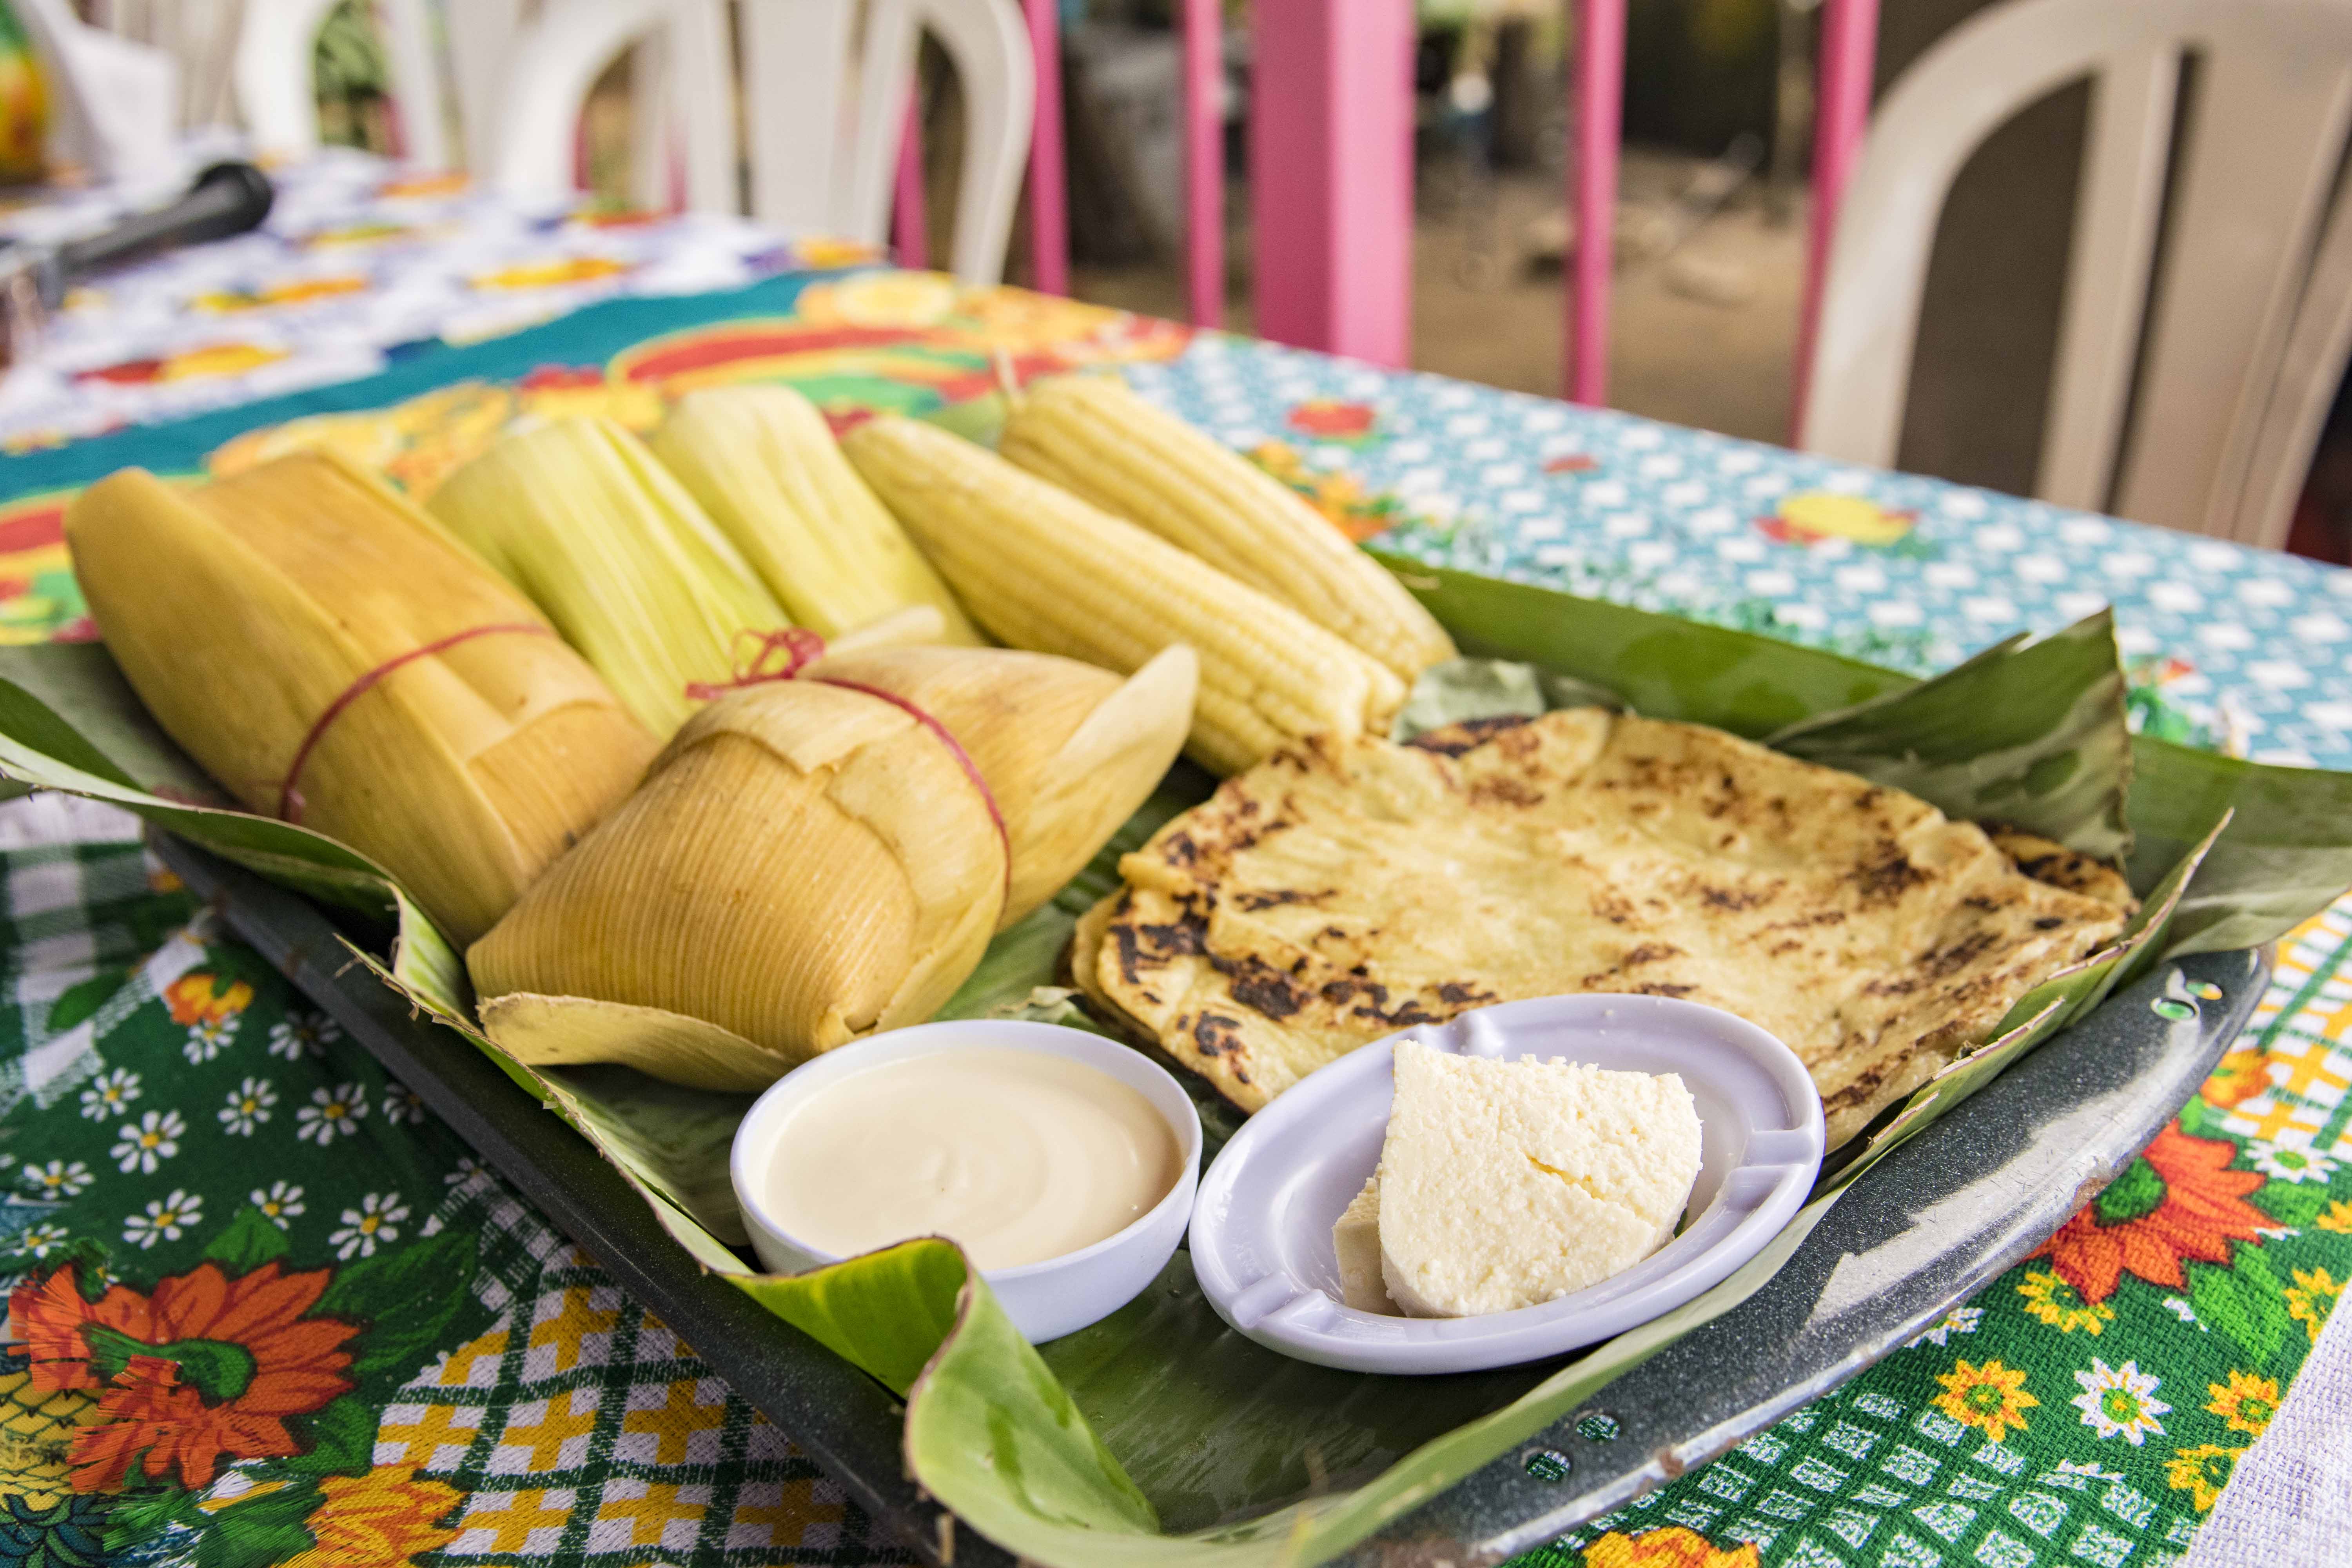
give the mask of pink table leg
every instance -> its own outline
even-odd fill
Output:
[[[895,179],[892,211],[892,247],[894,259],[898,266],[919,269],[929,267],[920,112],[919,102],[911,96],[906,115]]]
[[[1185,0],[1183,17],[1183,58],[1188,287],[1191,321],[1199,328],[1222,326],[1224,299],[1222,0]]]
[[[1411,321],[1413,18],[1411,0],[1283,0],[1256,5],[1250,188],[1255,228],[1256,330],[1265,338],[1395,366],[1407,363]]]
[[[1564,363],[1567,395],[1571,401],[1598,406],[1606,401],[1614,223],[1621,136],[1626,0],[1579,0],[1575,110],[1575,138],[1570,195],[1576,216],[1572,288]]]
[[[1035,71],[1034,115],[1029,163],[1029,195],[1031,209],[1032,284],[1040,291],[1059,295],[1068,292],[1068,255],[1063,110],[1058,33],[1057,0],[1024,0]]]
[[[1873,92],[1879,0],[1824,0],[1821,33],[1807,269],[1793,377],[1790,445],[1802,447],[1803,422],[1825,280],[1843,190],[1858,160],[1867,127]]]

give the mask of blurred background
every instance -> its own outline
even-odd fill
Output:
[[[1758,440],[1787,440],[1801,291],[1820,0],[1630,0],[1608,401],[1634,413]],[[1574,8],[1560,0],[1418,0],[1411,362],[1417,367],[1529,393],[1557,395],[1562,384],[1563,268],[1578,244],[1565,198]],[[2080,83],[2053,93],[2011,121],[1974,154],[1951,191],[1934,247],[1897,466],[2018,494],[2033,493],[2091,89]],[[1171,0],[1064,0],[1061,8],[1072,294],[1177,320],[1186,315],[1181,44]],[[385,153],[401,150],[382,35],[369,0],[341,0],[318,36],[316,79],[324,138]],[[1252,33],[1249,0],[1225,0],[1224,114],[1228,327],[1252,328],[1248,134]],[[662,174],[640,168],[631,54],[625,54],[592,91],[581,134],[580,166],[588,188],[614,207],[644,203]],[[241,0],[75,0],[84,18],[190,59],[235,29]],[[2352,561],[2352,421],[2339,398],[2295,520],[2290,548],[2328,560]],[[927,43],[919,95],[928,209],[952,210],[963,110],[954,72]],[[1995,0],[1884,0],[1875,74],[1881,90],[1939,38]],[[182,113],[191,125],[226,118],[226,89],[194,72]],[[1029,281],[1026,214],[1015,223],[1007,280]],[[946,265],[948,234],[932,223],[928,261]]]

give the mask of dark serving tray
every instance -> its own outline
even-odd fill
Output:
[[[1365,1568],[1403,1561],[1491,1563],[1551,1538],[1711,1458],[1871,1365],[2038,1246],[2089,1195],[2114,1178],[2189,1096],[2244,1026],[2266,986],[2268,954],[2244,950],[2168,963],[2015,1066],[1858,1180],[1771,1280],[1745,1302],[1609,1384],[1593,1409],[1613,1417],[1619,1435],[1604,1443],[1580,1434],[1580,1410],[1380,1532],[1340,1561]],[[1013,1558],[967,1531],[957,1533],[905,1475],[899,1447],[901,1405],[880,1386],[691,1261],[604,1158],[456,1032],[415,1018],[406,1004],[350,959],[329,921],[309,903],[174,837],[159,837],[159,852],[197,893],[565,1231],[873,1513],[933,1563],[950,1541],[957,1564],[1012,1564]],[[2183,978],[2221,992],[2177,1020],[2151,1007]]]

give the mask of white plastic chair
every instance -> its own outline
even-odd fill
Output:
[[[879,245],[887,236],[893,172],[921,34],[936,37],[960,74],[967,119],[951,268],[966,282],[993,282],[1001,277],[1031,128],[1035,84],[1025,29],[1013,0],[869,0],[851,100],[852,7],[843,0],[742,0],[743,98],[749,107],[750,215],[795,234],[824,233]],[[661,114],[639,99],[639,127],[677,126],[683,153],[686,205],[694,210],[737,212],[730,57],[721,0],[551,0],[524,33],[507,77],[495,182],[511,195],[539,201],[572,192],[575,123],[593,81],[624,47],[660,36],[661,66],[637,78],[639,92],[657,81]],[[641,141],[640,176],[656,162]]]
[[[1881,103],[1838,224],[1802,427],[1808,449],[1850,461],[1891,467],[1896,454],[1926,269],[1946,194],[1971,153],[2016,111],[2073,80],[2092,80],[2092,113],[2036,495],[2055,502],[2256,543],[2278,544],[2352,342],[2352,226],[2338,180],[2352,121],[2352,4],[2330,0],[2012,0],[1957,27],[1907,71]],[[2200,58],[2196,104],[2166,213],[2182,59]]]
[[[175,184],[182,171],[176,148],[180,78],[177,63],[163,50],[125,39],[81,22],[66,0],[19,0],[15,12],[25,24],[37,62],[54,85],[58,120],[51,144],[58,154],[134,188]]]
[[[318,35],[337,0],[246,0],[232,70],[236,106],[257,153],[288,159],[309,156],[320,146],[312,64]],[[448,168],[452,163],[446,117],[446,110],[427,0],[373,0],[374,16],[383,34],[394,101],[399,115],[404,161],[426,168]],[[448,7],[453,37],[460,31],[459,16],[478,5],[494,7],[499,0],[452,0]]]

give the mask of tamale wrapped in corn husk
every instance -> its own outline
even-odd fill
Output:
[[[1074,659],[1010,650],[949,647],[898,647],[833,654],[804,668],[800,678],[889,692],[934,717],[958,739],[991,789],[1005,823],[1011,855],[1011,883],[999,928],[1016,922],[1058,891],[1150,795],[1186,741],[1198,679],[1198,661],[1189,647],[1166,648],[1127,679]]]
[[[981,641],[946,585],[841,452],[821,412],[796,390],[777,384],[701,389],[686,396],[651,439],[650,447],[736,545],[795,624],[831,638],[913,605],[937,607],[945,624],[942,640],[970,646]]]
[[[528,602],[415,507],[338,457],[300,452],[212,483],[177,489],[131,468],[93,484],[68,508],[66,531],[81,591],[116,662],[158,722],[233,795],[252,810],[291,817],[373,858],[402,882],[447,935],[462,944],[487,931],[549,863],[631,791],[658,744]]]
[[[792,623],[736,547],[635,436],[608,419],[568,418],[508,435],[450,477],[432,496],[429,510],[536,604],[646,726],[666,739],[700,705],[688,688],[727,682],[748,634],[772,633]]]
[[[976,967],[1003,909],[1008,874],[1004,835],[990,796],[958,744],[920,718],[882,697],[804,679],[751,685],[718,699],[688,721],[652,765],[643,787],[555,866],[467,955],[488,1034],[526,1061],[621,1060],[673,1081],[710,1088],[755,1089],[812,1055],[866,1035],[928,1018]]]

